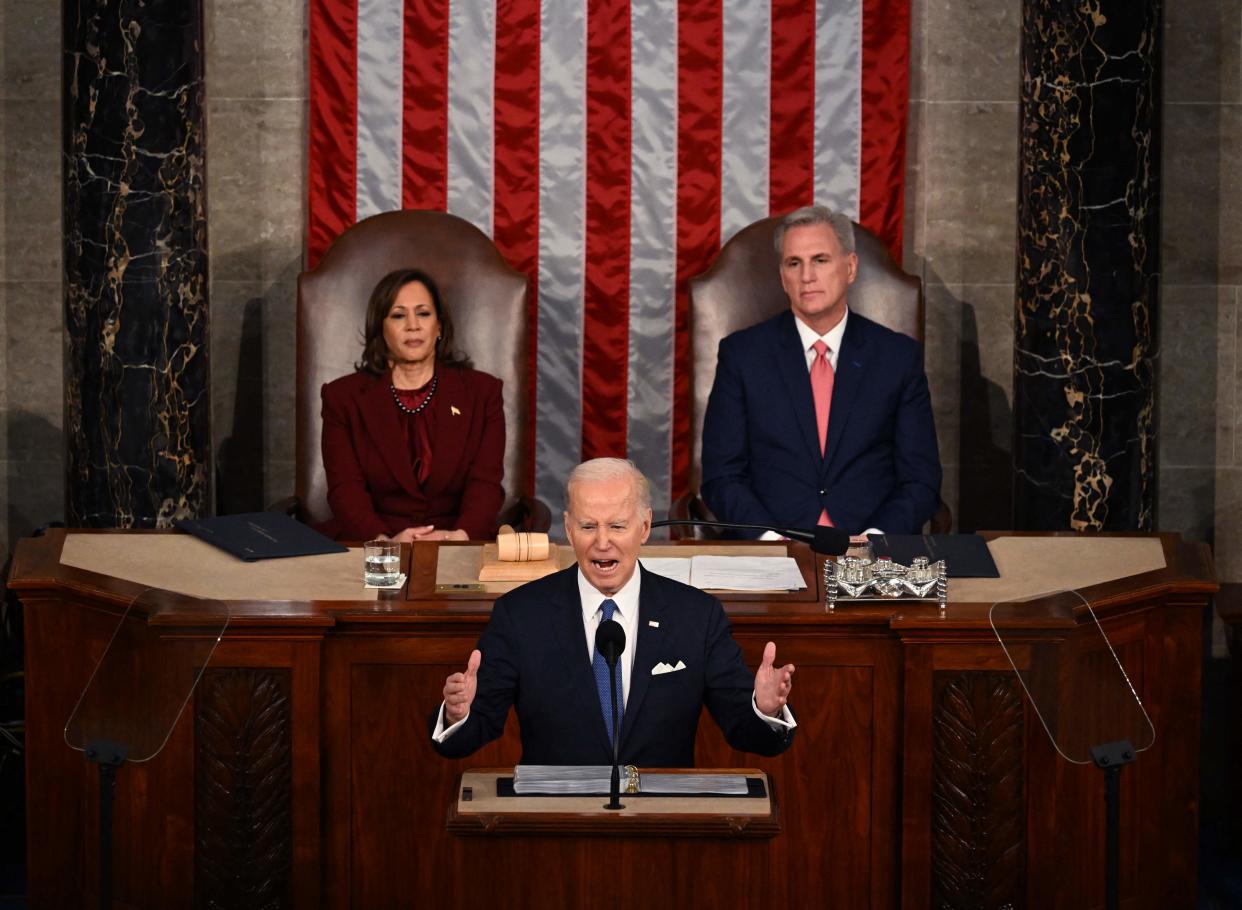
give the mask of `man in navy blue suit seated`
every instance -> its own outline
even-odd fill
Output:
[[[774,667],[775,645],[768,641],[759,670],[752,675],[746,667],[721,604],[714,596],[643,569],[636,558],[651,529],[649,483],[631,462],[604,457],[575,467],[567,482],[565,525],[578,565],[520,587],[499,598],[464,672],[450,674],[443,689],[444,702],[429,718],[433,747],[447,758],[465,757],[502,734],[511,706],[517,709],[524,764],[610,765],[613,759],[608,669],[594,649],[595,632],[603,619],[610,618],[624,627],[626,646],[618,661],[619,762],[649,767],[693,767],[696,727],[705,705],[734,749],[771,756],[788,748],[796,724],[787,704],[795,666]]]
[[[919,533],[938,505],[941,474],[934,424],[921,347],[915,341],[848,310],[847,293],[857,274],[853,227],[848,217],[816,205],[794,211],[783,220],[775,236],[782,285],[791,302],[789,311],[727,337],[720,343],[716,375],[703,422],[701,494],[719,521],[799,528],[830,524],[853,534],[868,532]]]

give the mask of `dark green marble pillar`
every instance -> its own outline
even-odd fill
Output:
[[[65,269],[66,511],[70,525],[108,527],[163,527],[177,518],[204,514],[209,500],[209,390],[203,102],[203,25],[201,0],[66,0],[63,8],[64,52],[64,197]]]
[[[1152,530],[1156,497],[1156,398],[1158,234],[1160,0],[1023,0],[1021,133],[1014,395],[1015,522],[1018,529]]]

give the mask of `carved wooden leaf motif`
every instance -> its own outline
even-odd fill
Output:
[[[289,675],[287,670],[239,669],[207,670],[199,687],[196,710],[195,875],[195,903],[198,908],[276,908],[289,906],[292,845]]]
[[[1015,680],[1010,674],[964,673],[956,675],[943,689],[934,714],[932,834],[932,905],[939,910],[1000,910],[1024,907],[1025,865],[1023,779],[1023,705]]]

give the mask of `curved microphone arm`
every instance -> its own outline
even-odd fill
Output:
[[[818,554],[831,556],[843,555],[850,547],[850,535],[838,528],[827,526],[819,526],[813,529],[789,528],[743,523],[689,519],[668,519],[654,522],[651,527],[686,526],[710,527],[730,530],[757,531],[770,531],[791,539],[806,543]]]

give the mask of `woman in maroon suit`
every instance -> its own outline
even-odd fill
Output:
[[[416,268],[391,272],[378,283],[368,303],[363,356],[354,373],[324,385],[322,450],[333,519],[320,529],[336,538],[361,540],[387,536],[399,541],[493,538],[503,497],[502,487],[505,434],[501,380],[470,368],[468,358],[453,349],[452,321],[432,280]]]

